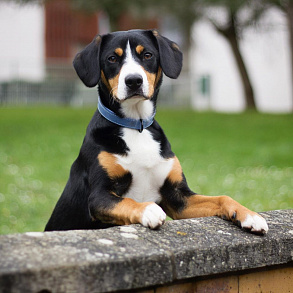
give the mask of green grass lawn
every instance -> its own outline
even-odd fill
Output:
[[[164,129],[172,145],[174,151],[180,160],[191,189],[198,193],[210,195],[227,194],[252,209],[259,211],[293,208],[293,115],[270,115],[251,112],[240,114],[197,113],[190,111],[160,110],[157,115],[157,119]],[[66,183],[71,165],[77,156],[88,124],[95,109],[51,108],[0,108],[0,234],[30,231],[42,231]]]

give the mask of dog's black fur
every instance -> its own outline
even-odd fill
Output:
[[[131,190],[136,174],[121,167],[116,158],[127,158],[130,152],[129,142],[124,139],[122,127],[107,120],[97,110],[90,122],[78,157],[71,167],[70,176],[66,186],[45,229],[46,231],[57,230],[82,229],[99,229],[121,224],[140,223],[155,229],[164,223],[164,212],[145,198],[144,202],[137,202],[131,199],[126,199],[125,195]],[[182,54],[176,44],[153,30],[136,30],[125,32],[118,32],[96,37],[88,46],[74,58],[74,67],[78,75],[86,86],[91,87],[98,85],[99,96],[103,104],[121,117],[127,116],[121,107],[127,99],[140,99],[143,105],[144,101],[152,102],[153,112],[156,108],[157,97],[162,80],[162,72],[170,78],[177,78],[182,68]],[[208,197],[197,195],[189,189],[179,163],[161,127],[155,120],[152,125],[143,131],[150,133],[152,140],[159,144],[159,154],[165,164],[172,159],[173,165],[158,190],[159,196],[156,202],[171,218],[182,218],[215,215],[221,216],[244,225],[248,215],[256,215],[228,197]],[[120,73],[126,58],[125,52],[129,43],[133,60],[142,68],[151,86],[147,94],[138,86],[134,88],[128,85],[127,94],[122,101],[117,90]],[[250,230],[263,233],[267,228],[257,228],[251,224]]]
[[[90,122],[78,157],[71,167],[70,176],[65,188],[45,229],[46,231],[55,230],[86,229],[109,228],[112,224],[104,223],[98,219],[93,219],[91,211],[100,209],[105,210],[109,209],[120,201],[131,185],[132,175],[129,173],[113,182],[98,163],[97,156],[102,151],[123,155],[127,154],[127,146],[121,137],[121,127],[110,122],[103,118],[97,109]],[[134,31],[130,32],[119,32],[97,37],[74,59],[74,66],[80,78],[86,86],[91,87],[98,85],[99,95],[104,105],[112,110],[120,116],[124,116],[120,111],[120,104],[112,99],[109,99],[110,94],[108,89],[101,79],[101,70],[109,80],[118,74],[121,67],[121,62],[106,64],[107,56],[113,54],[113,48],[125,47],[129,36],[136,43],[144,46],[153,52],[155,58],[145,66],[146,70],[152,73],[158,72],[159,64],[163,69],[164,73],[171,78],[176,78],[180,73],[182,65],[182,53],[178,50],[172,48],[172,42],[162,36],[156,37],[152,31]],[[159,124],[155,121],[148,129],[152,134],[155,140],[161,144],[161,155],[165,158],[174,157],[170,145]],[[151,101],[156,105],[157,97],[162,80],[162,74]],[[122,198],[110,197],[104,190],[112,189]],[[166,189],[168,186],[162,186],[162,190]]]

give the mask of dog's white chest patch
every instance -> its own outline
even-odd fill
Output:
[[[159,203],[161,198],[159,190],[172,168],[174,159],[165,159],[160,154],[160,144],[154,140],[150,132],[146,128],[141,134],[136,130],[128,129],[124,128],[123,131],[123,137],[129,149],[127,156],[114,155],[117,157],[117,162],[125,169],[131,172],[133,178],[131,186],[125,197],[131,198],[139,202],[144,202],[151,201]]]

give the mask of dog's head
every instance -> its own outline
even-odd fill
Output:
[[[147,100],[151,100],[155,94],[161,82],[162,76],[162,71],[169,77],[174,79],[179,76],[182,66],[182,54],[177,45],[154,30],[134,30],[123,32],[117,32],[101,36],[97,35],[93,40],[86,48],[76,55],[73,64],[78,75],[85,85],[91,87],[98,85],[108,91],[115,101],[120,103],[133,97]]]

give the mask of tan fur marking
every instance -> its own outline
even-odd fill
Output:
[[[178,183],[182,181],[183,179],[182,173],[182,169],[179,161],[177,157],[174,157],[174,161],[173,164],[172,169],[169,173],[167,177],[171,182],[172,183]]]
[[[110,91],[111,94],[114,98],[117,97],[117,93],[118,89],[119,78],[120,72],[113,78],[108,80],[111,90]]]
[[[149,202],[139,203],[129,198],[124,198],[122,201],[115,205],[115,206],[112,210],[108,212],[109,214],[109,218],[111,219],[111,223],[119,225],[125,225],[141,223],[142,219],[142,216],[145,209],[148,205],[152,204],[154,203]]]
[[[217,216],[224,217],[229,220],[234,220],[233,215],[236,211],[236,216],[239,221],[243,222],[248,214],[255,215],[256,213],[251,211],[237,202],[231,198],[227,196],[210,196],[198,195],[194,195],[188,198],[186,206],[182,211],[177,213],[173,211],[171,211],[173,219],[178,219],[191,218],[202,217]]]
[[[111,191],[109,192],[116,197],[121,198],[121,196],[118,196],[115,192]]]
[[[152,97],[154,93],[155,83],[156,78],[156,74],[148,72],[149,71],[144,70],[146,74],[148,81],[149,86],[148,97],[150,98]]]
[[[121,48],[116,48],[114,52],[119,56],[121,57],[123,54],[123,49]]]
[[[162,68],[160,67],[159,66],[158,71],[156,75],[156,78],[154,86],[156,87],[161,77],[162,73]]]
[[[143,52],[144,48],[144,46],[140,45],[139,44],[136,48],[136,52],[139,54],[141,54]]]
[[[154,36],[157,37],[159,36],[159,34],[157,30],[154,30],[152,31]]]
[[[151,98],[153,96],[155,87],[157,86],[159,79],[161,75],[162,71],[161,67],[159,67],[157,73],[151,73],[147,71],[143,68],[143,69],[145,72],[148,80],[149,88],[148,97]]]
[[[101,79],[104,84],[105,84],[109,91],[111,91],[111,87],[108,81],[105,76],[103,71],[101,71]]]
[[[172,47],[177,50],[180,51],[180,50],[179,46],[175,43],[172,43]]]
[[[124,169],[121,165],[117,163],[117,159],[113,154],[103,151],[102,151],[98,156],[99,163],[107,173],[110,178],[115,178],[124,176],[128,171]]]
[[[95,40],[96,44],[99,45],[99,43],[100,43],[102,39],[100,35],[99,34]]]

